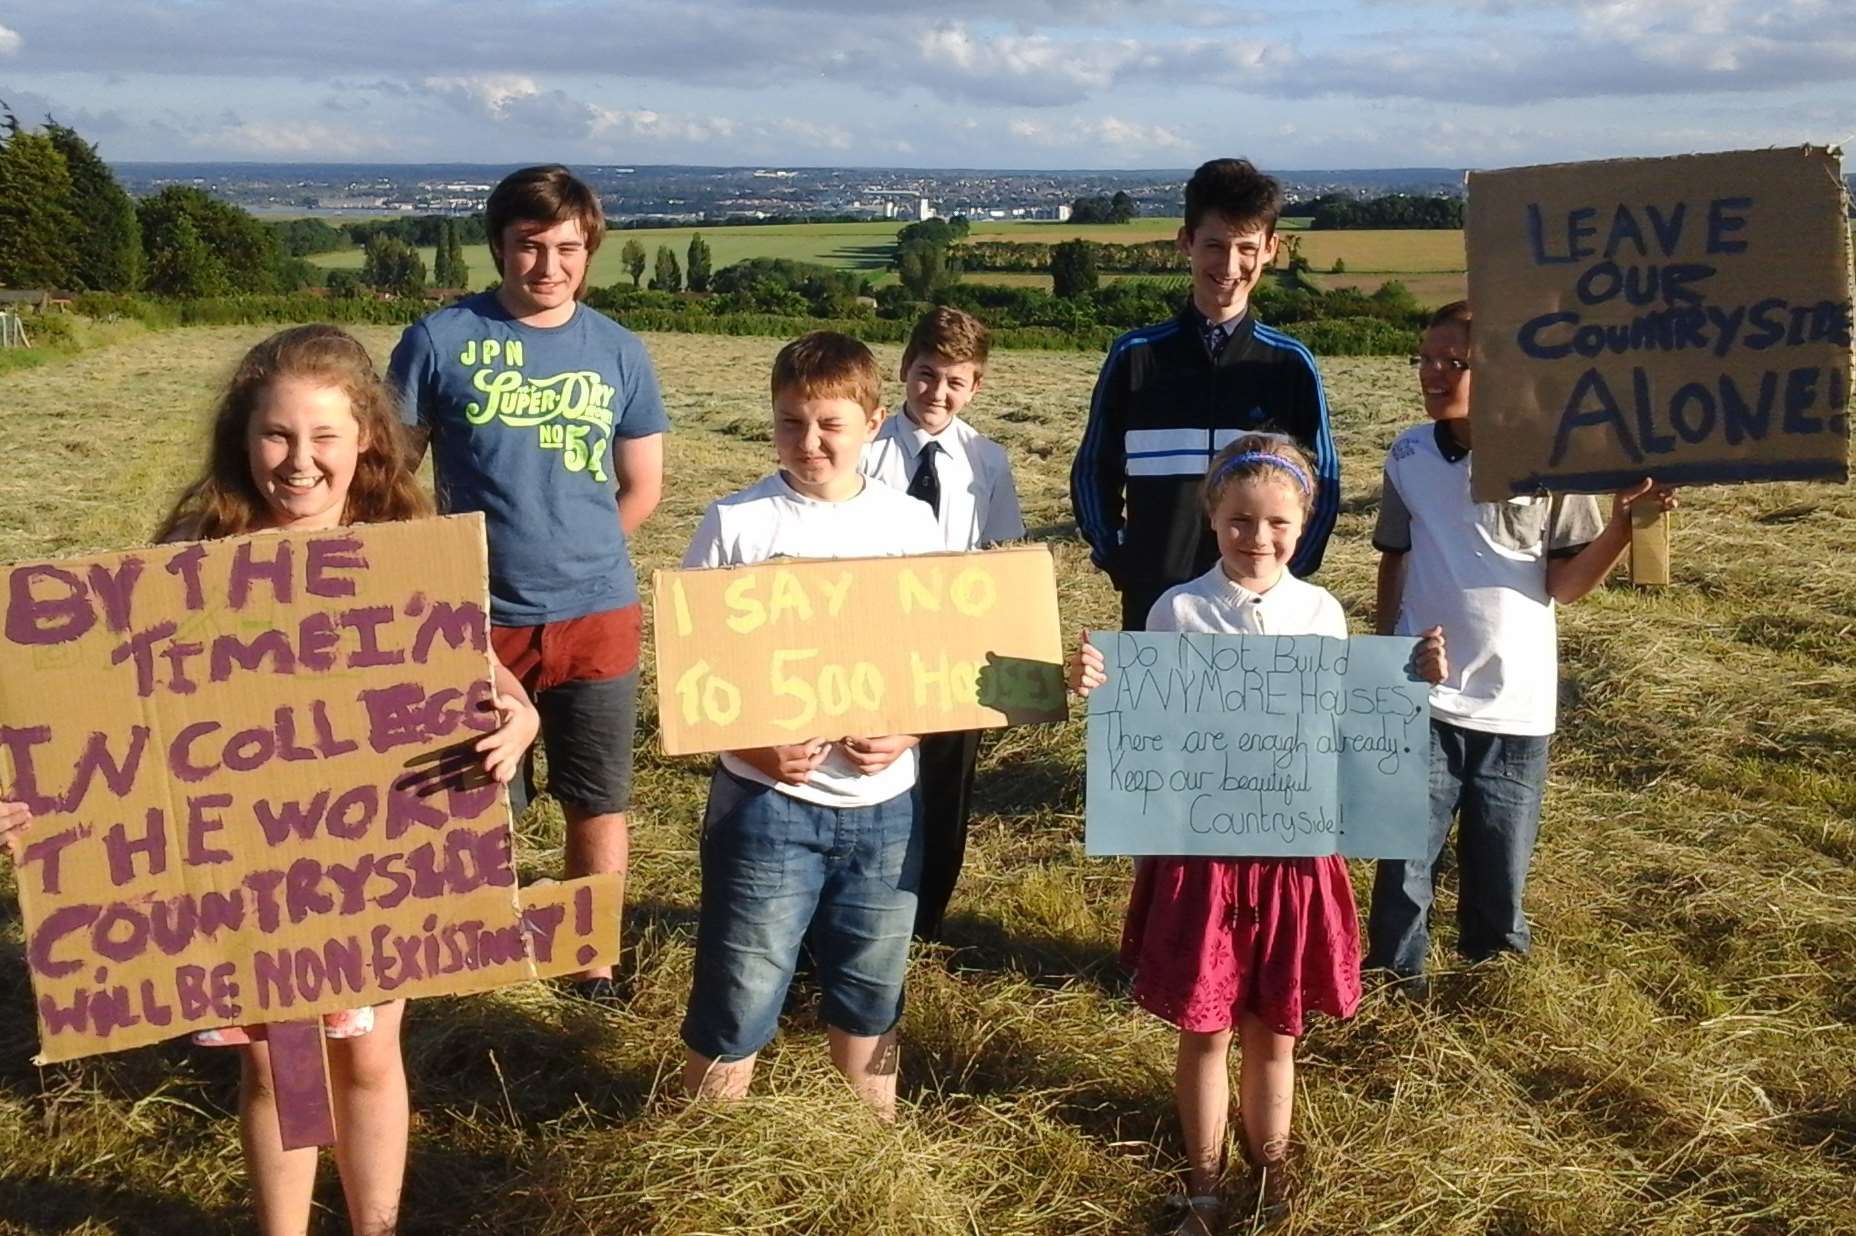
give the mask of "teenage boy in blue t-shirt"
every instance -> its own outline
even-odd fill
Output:
[[[580,303],[589,262],[604,234],[598,196],[560,165],[523,168],[501,181],[486,203],[486,231],[502,285],[423,318],[404,333],[389,364],[419,454],[430,440],[440,510],[484,513],[488,538],[493,646],[537,702],[548,759],[549,787],[566,816],[566,875],[625,872],[642,616],[627,540],[659,504],[663,467],[662,436],[669,425],[650,360],[637,336]],[[581,994],[603,1002],[614,998],[609,967],[584,973]],[[518,814],[533,791],[526,769],[515,794]]]

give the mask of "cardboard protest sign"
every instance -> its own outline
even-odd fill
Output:
[[[1409,638],[1094,632],[1089,641],[1103,653],[1109,680],[1087,699],[1086,852],[1095,855],[1423,857],[1428,829],[1429,687],[1409,672],[1415,642]]]
[[[1034,546],[968,553],[858,559],[776,560],[744,567],[659,571],[654,576],[654,630],[663,750],[672,755],[789,744],[811,738],[940,732],[1063,719],[1067,715],[1054,572],[1047,548]]]
[[[494,725],[487,637],[486,549],[480,516],[270,534],[7,567],[0,633],[0,748],[8,768],[6,795],[28,802],[36,817],[16,869],[44,1063],[128,1048],[211,1027],[292,1021],[396,998],[472,992],[611,959],[617,950],[617,887],[608,879],[516,889],[506,792],[483,776],[470,745]]]
[[[1851,360],[1850,238],[1839,158],[1833,150],[1795,149],[1559,165],[1469,174],[1466,224],[1473,345],[1474,498],[1484,502],[1540,492],[1606,492],[1634,484],[1647,476],[1672,484],[1802,480],[1847,481]]]

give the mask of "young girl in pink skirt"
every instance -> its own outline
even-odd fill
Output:
[[[1245,1154],[1255,1169],[1260,1209],[1273,1219],[1288,1211],[1288,1183],[1284,1169],[1291,1121],[1295,1043],[1309,1010],[1350,1018],[1361,998],[1360,949],[1354,897],[1344,859],[1328,858],[1154,858],[1139,861],[1124,930],[1121,959],[1135,971],[1134,1001],[1180,1029],[1174,1089],[1188,1157],[1189,1193],[1177,1236],[1207,1236],[1219,1226],[1229,1104],[1228,1056],[1234,1033],[1241,1044],[1239,1100]],[[1162,594],[1147,617],[1146,630],[1347,637],[1344,613],[1331,593],[1289,575],[1286,569],[1316,498],[1313,466],[1292,438],[1252,433],[1233,442],[1212,460],[1202,498],[1221,556],[1207,574]],[[1084,695],[1108,681],[1101,653],[1083,642],[1069,663],[1070,686]],[[1442,632],[1433,628],[1421,641],[1416,668],[1433,682],[1445,674]]]

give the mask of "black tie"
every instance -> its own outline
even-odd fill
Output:
[[[935,465],[935,456],[942,448],[938,442],[928,441],[922,446],[916,470],[910,481],[906,491],[908,495],[927,503],[938,518],[941,492]]]
[[[1230,332],[1226,330],[1223,324],[1215,324],[1206,323],[1203,331],[1205,344],[1211,359],[1216,362],[1230,337]]]

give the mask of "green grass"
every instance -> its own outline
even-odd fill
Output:
[[[1856,1225],[1856,643],[1856,492],[1796,484],[1688,493],[1675,540],[1676,586],[1654,593],[1616,585],[1565,611],[1561,628],[1566,703],[1530,894],[1537,948],[1529,961],[1464,969],[1448,953],[1455,876],[1444,877],[1436,1002],[1424,1010],[1372,993],[1349,1023],[1317,1022],[1301,1047],[1296,1132],[1308,1159],[1292,1232],[1520,1236],[1850,1233]],[[973,838],[945,944],[913,958],[897,1127],[876,1128],[834,1080],[812,1015],[790,1017],[745,1105],[689,1109],[677,1094],[678,1026],[690,979],[704,762],[661,758],[648,712],[640,742],[623,1011],[595,1014],[538,985],[413,1007],[405,1036],[416,1111],[403,1231],[410,1233],[575,1233],[1103,1236],[1152,1231],[1182,1156],[1171,1110],[1172,1031],[1132,1005],[1113,960],[1130,866],[1081,854],[1081,723],[997,732],[983,746]],[[35,1038],[15,910],[0,907],[0,1232],[194,1235],[249,1230],[229,1055],[172,1045],[37,1071],[27,1063]],[[263,328],[216,328],[153,335],[0,378],[0,432],[10,465],[0,485],[0,560],[138,544],[196,466],[214,386]],[[648,337],[673,417],[666,500],[635,547],[644,572],[675,562],[705,504],[769,467],[764,382],[778,339]],[[1114,598],[1073,537],[1065,481],[1099,358],[1000,352],[971,414],[1010,450],[1033,535],[1053,548],[1066,629],[1113,622]],[[1344,511],[1321,579],[1368,630],[1379,463],[1392,435],[1419,415],[1400,359],[1323,362],[1345,469]],[[545,797],[519,830],[524,878],[556,872],[561,818]],[[320,1200],[339,1210],[332,1170],[325,1163]],[[362,332],[383,358],[395,331]]]
[[[750,226],[700,229],[711,246],[715,269],[752,257],[784,258],[876,273],[886,268],[899,223],[881,222],[866,223]],[[683,227],[609,232],[593,260],[589,281],[597,287],[630,280],[620,258],[625,241],[634,239],[645,248],[647,261],[644,279],[648,282],[658,246],[669,245],[683,266],[691,237],[698,229]],[[484,287],[497,278],[487,245],[475,245],[463,249],[473,287]],[[364,254],[359,247],[311,257],[310,261],[325,268],[360,270]],[[433,263],[433,249],[420,249],[429,271]]]

